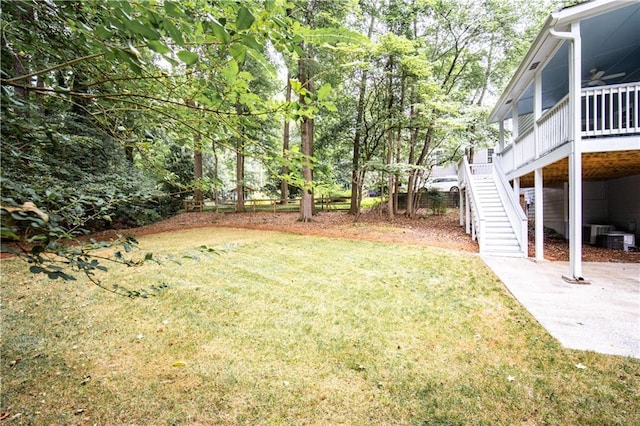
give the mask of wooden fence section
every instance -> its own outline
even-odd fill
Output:
[[[301,200],[300,198],[293,198],[284,202],[279,198],[267,198],[263,199],[248,199],[244,201],[245,210],[250,212],[263,211],[273,211],[274,213],[279,210],[293,210],[297,208]],[[202,212],[206,208],[210,208],[216,211],[236,211],[236,202],[232,200],[216,203],[204,201],[199,202],[192,199],[183,200],[183,208],[185,212]],[[317,209],[322,210],[348,210],[350,207],[350,197],[342,196],[324,196],[315,198],[314,202]]]
[[[263,199],[248,199],[244,201],[245,211],[251,212],[264,211],[271,211],[275,214],[277,211],[296,210],[301,200],[298,198],[290,199],[284,203],[278,198],[267,198]],[[440,198],[436,201],[426,193],[419,193],[419,208],[434,208],[434,203],[438,203],[443,207],[457,207],[459,202],[459,192],[440,192]],[[323,211],[342,211],[350,209],[350,197],[344,196],[322,196],[314,199],[316,209]],[[236,205],[234,200],[227,201],[216,204],[209,202],[198,202],[190,199],[183,201],[184,212],[201,212],[208,208],[218,211],[236,211]],[[406,208],[406,193],[398,193],[398,205],[401,209]]]
[[[459,207],[459,192],[455,191],[449,192],[438,192],[439,198],[431,197],[425,192],[418,193],[417,198],[418,208],[422,208],[431,209],[440,207],[449,208]],[[398,209],[405,209],[407,204],[407,193],[398,193]]]

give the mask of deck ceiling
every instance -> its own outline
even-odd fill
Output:
[[[625,151],[586,153],[582,154],[583,176],[583,181],[592,181],[613,179],[627,176],[640,174],[640,151],[634,150],[632,151]],[[568,158],[565,158],[545,167],[543,173],[544,186],[556,183],[568,181]],[[534,187],[534,174],[530,173],[520,178],[520,187],[525,188]]]
[[[598,2],[585,2],[556,13],[551,14],[529,51],[491,113],[488,122],[495,122],[512,116],[512,101],[517,100],[518,112],[521,116],[533,112],[534,89],[533,84],[535,74],[539,71],[542,63],[542,108],[546,109],[553,106],[569,92],[569,42],[551,36],[549,30],[554,28],[561,31],[568,31],[570,22],[581,20],[581,70],[584,87],[588,87],[592,69],[604,72],[604,76],[620,76],[605,79],[606,84],[618,84],[640,81],[640,0],[631,1],[601,2],[610,4],[604,7],[606,11],[599,11]],[[595,9],[584,17],[579,10],[592,7]],[[557,16],[566,15],[560,24],[553,19]]]

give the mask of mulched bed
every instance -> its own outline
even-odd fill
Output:
[[[321,212],[315,216],[313,221],[305,223],[298,221],[299,214],[295,212],[269,213],[265,212],[247,213],[229,213],[199,212],[183,213],[161,222],[139,228],[102,233],[96,238],[108,238],[119,233],[131,234],[138,236],[184,229],[202,227],[230,227],[289,232],[299,234],[372,241],[409,244],[419,246],[428,246],[470,252],[478,252],[478,245],[464,232],[464,228],[459,226],[458,211],[450,210],[446,215],[423,214],[413,220],[398,214],[392,222],[380,211],[365,212],[357,218],[344,212]],[[615,250],[583,245],[583,262],[613,262],[640,263],[640,253]],[[545,238],[545,259],[555,261],[569,261],[569,248],[568,241],[556,238]],[[529,245],[529,256],[534,257],[534,246],[532,240]]]

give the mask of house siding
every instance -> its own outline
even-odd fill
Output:
[[[583,224],[609,224],[610,220],[608,216],[608,212],[607,181],[598,181],[590,182],[588,181],[583,183]]]
[[[616,229],[625,231],[636,234],[636,241],[638,241],[640,218],[640,175],[636,175],[607,181],[608,209],[608,215],[609,223],[615,226]]]
[[[592,224],[613,225],[618,230],[636,234],[636,242],[640,237],[640,231],[638,227],[640,223],[640,175],[604,181],[583,182],[583,224]],[[568,239],[568,188],[566,183],[552,184],[544,188],[544,226],[551,229]],[[530,215],[532,221],[535,215]]]
[[[552,229],[566,238],[568,237],[567,229],[568,227],[567,194],[564,183],[560,183],[558,184],[554,184],[544,188],[544,226]]]

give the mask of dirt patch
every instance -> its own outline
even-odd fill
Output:
[[[459,224],[459,216],[457,210],[451,209],[444,215],[422,215],[415,219],[410,219],[399,215],[392,222],[377,211],[362,213],[356,221],[355,216],[342,212],[321,212],[315,216],[313,221],[305,223],[298,221],[298,212],[215,213],[211,212],[196,212],[180,214],[162,222],[139,228],[103,233],[97,238],[107,238],[118,233],[126,233],[138,236],[198,227],[228,227],[289,232],[299,234],[372,241],[408,244],[419,246],[429,246],[469,252],[478,252],[478,244],[467,235]],[[640,263],[640,253],[606,249],[583,244],[583,262],[615,262]],[[554,261],[569,261],[569,248],[568,241],[549,237],[545,242],[545,258]],[[532,240],[529,245],[529,256],[534,256],[534,245]]]
[[[478,245],[470,239],[459,225],[457,213],[437,216],[431,215],[410,219],[400,216],[393,221],[382,218],[379,213],[364,213],[357,218],[345,212],[319,212],[311,222],[298,222],[298,212],[268,213],[264,212],[248,213],[223,213],[203,212],[183,213],[161,222],[139,228],[116,231],[110,231],[100,234],[100,238],[114,236],[118,233],[132,234],[138,236],[184,229],[202,227],[233,227],[249,229],[289,232],[298,234],[383,242],[401,243],[422,246],[431,246],[463,251],[478,252]]]

